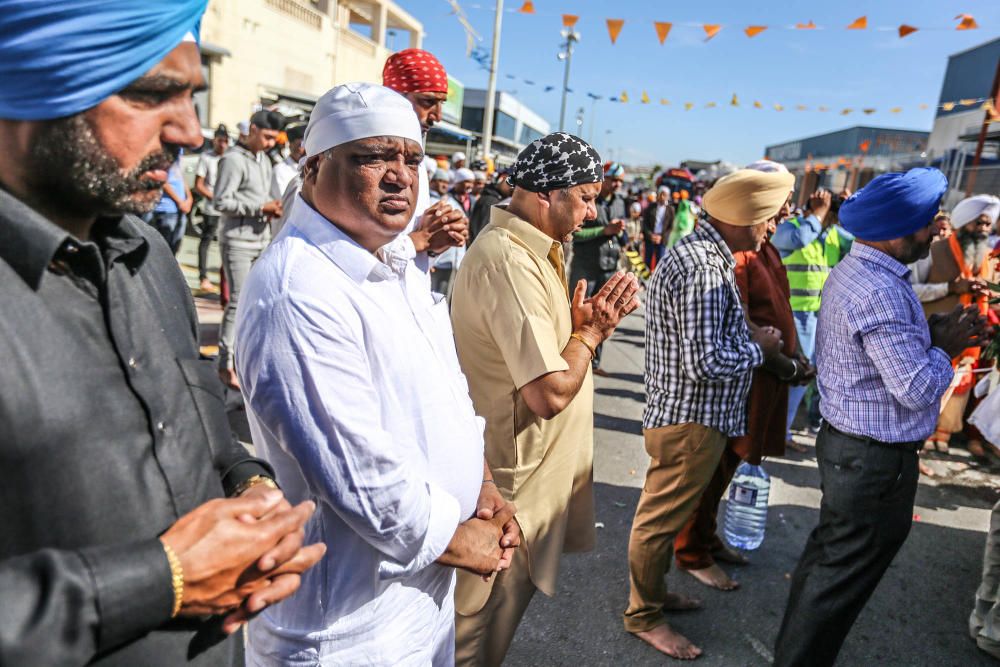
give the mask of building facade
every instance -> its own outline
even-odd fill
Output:
[[[765,158],[784,163],[796,176],[796,201],[803,203],[810,193],[821,187],[837,192],[846,188],[853,191],[863,186],[878,174],[903,168],[910,163],[925,161],[929,133],[920,131],[864,126],[856,126],[837,131],[770,146],[765,149]]]
[[[291,117],[306,118],[317,98],[335,85],[351,81],[381,82],[382,66],[391,53],[406,48],[419,48],[423,39],[423,25],[390,0],[211,0],[201,26],[203,64],[210,89],[195,99],[202,125],[208,128],[224,122],[231,128],[260,108],[273,108]]]
[[[991,41],[950,56],[941,89],[933,127],[928,143],[928,154],[933,164],[943,170],[952,186],[947,202],[950,206],[967,193],[997,194],[1000,189],[1000,120],[991,122],[988,127],[979,167],[973,171],[974,156],[980,133],[990,105],[985,104],[991,95],[994,82],[1000,70],[1000,37]],[[995,99],[991,106],[998,107]]]

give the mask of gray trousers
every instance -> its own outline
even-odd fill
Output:
[[[220,248],[222,260],[222,267],[229,286],[230,296],[220,324],[218,366],[219,370],[234,369],[235,322],[240,292],[253,263],[259,257],[270,241],[270,231],[266,223],[257,233],[251,225],[227,226],[220,235]]]
[[[978,642],[1000,646],[1000,501],[992,509],[983,562],[983,571],[981,583],[976,592],[975,605],[969,619],[969,634]]]

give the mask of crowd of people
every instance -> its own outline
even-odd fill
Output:
[[[815,193],[804,212],[791,210],[795,179],[782,164],[764,160],[731,172],[695,193],[660,188],[630,201],[622,194],[626,171],[576,136],[556,131],[529,144],[508,168],[478,175],[459,152],[444,165],[425,159],[424,142],[447,96],[447,73],[432,53],[410,48],[387,58],[382,83],[344,83],[320,97],[307,123],[290,127],[276,111],[255,112],[235,142],[221,126],[199,161],[194,189],[205,202],[200,252],[203,287],[206,244],[218,233],[228,291],[217,360],[200,357],[192,297],[174,258],[181,223],[194,198],[176,175],[180,152],[204,142],[190,96],[204,86],[197,31],[206,0],[12,5],[0,17],[0,64],[15,62],[0,103],[0,306],[6,314],[0,339],[0,457],[8,476],[0,495],[7,529],[0,543],[0,663],[7,665],[500,665],[536,590],[554,596],[562,553],[591,550],[596,540],[593,497],[594,375],[601,375],[602,347],[643,298],[646,322],[644,444],[650,459],[628,542],[629,596],[622,601],[624,629],[671,658],[695,659],[703,650],[668,623],[669,614],[702,604],[666,587],[672,560],[709,587],[739,588],[719,564],[746,560],[716,535],[718,504],[739,463],[782,454],[806,387],[815,381],[811,404],[822,416],[815,447],[823,493],[819,515],[794,574],[775,650],[775,665],[832,665],[852,625],[909,533],[922,448],[948,443],[975,405],[976,376],[994,363],[981,353],[995,325],[993,239],[1000,199],[979,194],[940,215],[947,180],[933,167],[880,175],[854,194]],[[1000,503],[969,628],[981,649],[1000,657]],[[256,451],[252,456],[231,436],[223,386],[241,391]],[[648,282],[622,261],[637,252],[653,270]],[[276,165],[267,154],[283,132],[288,152]]]

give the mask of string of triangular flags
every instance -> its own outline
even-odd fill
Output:
[[[798,104],[788,107],[780,103],[766,104],[754,98],[748,105],[755,109],[771,109],[780,112],[790,109],[798,111],[813,111],[826,113],[833,111],[845,116],[858,112],[867,115],[876,114],[880,109],[873,107],[849,107],[837,109],[825,105],[813,106]],[[947,112],[960,108],[967,111],[977,106],[993,114],[997,113],[990,98],[980,98],[966,98],[940,103],[935,107]],[[675,105],[673,101],[661,96],[658,100],[658,105],[691,111],[696,108],[717,108],[721,105],[714,100],[703,104],[690,101],[679,102]],[[603,100],[613,103],[628,104],[633,101],[626,90],[616,95],[605,95],[587,91],[586,96],[594,102]],[[551,84],[540,84],[533,80],[519,77],[513,74],[506,74],[505,78],[511,81],[522,83],[529,86],[541,86],[544,93],[560,91],[562,87]],[[645,90],[641,90],[638,99],[639,104],[654,104],[654,97]],[[733,93],[728,103],[729,108],[743,106],[738,95]],[[894,106],[882,110],[895,114],[905,111],[903,106]],[[932,106],[924,102],[917,107],[921,110],[927,110]],[[574,94],[573,88],[567,88],[567,93]]]
[[[753,38],[770,29],[811,30],[822,30],[834,28],[840,28],[857,31],[870,29],[867,15],[863,15],[843,26],[826,26],[818,25],[812,20],[779,26],[757,25],[741,26],[743,34],[748,38]],[[658,40],[661,45],[665,43],[672,29],[677,26],[696,28],[703,32],[705,41],[711,40],[730,25],[714,23],[689,22],[679,23],[663,21],[651,21]],[[921,30],[939,30],[944,28],[934,27],[918,27],[904,23],[897,26],[870,27],[878,31],[896,31],[901,39]],[[616,43],[626,23],[624,18],[606,18],[605,23],[611,43]],[[955,16],[953,20],[958,22],[954,29],[961,31],[978,29],[979,25],[972,15],[964,13]],[[533,0],[524,0],[520,8],[512,11],[522,14],[538,14]],[[565,28],[574,28],[581,17],[575,14],[561,14],[562,24]],[[476,8],[489,9],[476,4]],[[639,22],[630,20],[629,24]]]

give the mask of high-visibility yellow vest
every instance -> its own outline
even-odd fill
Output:
[[[782,260],[787,272],[791,294],[790,303],[793,311],[815,312],[819,310],[821,302],[821,292],[832,268],[839,260],[841,255],[841,239],[835,226],[829,229],[824,240],[817,238],[806,246],[793,252]],[[801,223],[797,218],[792,218],[787,221],[798,229]]]

